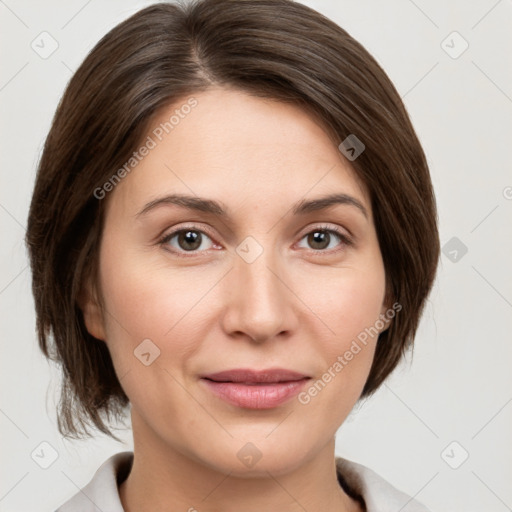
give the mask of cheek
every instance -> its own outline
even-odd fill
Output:
[[[187,275],[181,270],[152,267],[141,255],[120,251],[114,252],[115,239],[110,243],[105,246],[101,264],[100,275],[106,311],[105,319],[106,340],[118,378],[131,403],[144,410],[152,412],[148,415],[165,418],[176,416],[186,399],[181,388],[183,366],[198,349],[200,337],[194,331],[198,324],[193,321],[194,306],[213,283],[203,282],[191,273]]]
[[[364,338],[364,333],[374,326],[379,319],[382,310],[385,287],[385,274],[382,265],[375,265],[375,267],[366,267],[337,270],[337,274],[327,275],[321,280],[316,280],[317,286],[305,289],[303,293],[307,298],[311,309],[328,328],[330,335],[325,337],[326,351],[335,352],[344,351],[350,345],[352,340],[358,337]]]
[[[116,343],[118,337],[113,334],[124,330],[121,337],[140,341],[146,338],[168,341],[181,326],[190,322],[189,314],[202,298],[215,283],[214,277],[196,268],[173,268],[162,260],[155,265],[147,255],[135,252],[124,251],[114,252],[115,240],[111,240],[108,246],[105,246],[101,266],[101,283],[106,307],[109,314],[107,320],[111,343]]]
[[[382,265],[370,265],[356,269],[346,269],[340,274],[339,269],[336,277],[317,282],[323,282],[325,286],[308,289],[308,305],[328,328],[324,330],[327,334],[319,339],[317,350],[322,353],[325,366],[324,372],[305,392],[303,403],[324,411],[341,422],[346,416],[359,397],[367,378],[373,361],[379,330],[383,328],[380,319],[385,289],[385,272]]]

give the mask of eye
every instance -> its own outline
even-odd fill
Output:
[[[220,246],[214,244],[211,237],[202,229],[198,229],[197,225],[178,229],[166,234],[159,240],[159,244],[163,246],[168,250],[176,255],[186,257],[195,255],[196,253],[205,251],[213,247],[220,248]],[[352,244],[350,237],[336,227],[328,226],[319,226],[306,234],[301,240],[306,239],[311,248],[315,252],[323,252],[330,253],[339,251]],[[333,249],[333,241],[335,246],[340,246]],[[210,244],[208,247],[208,240]]]
[[[159,244],[169,246],[171,251],[180,255],[185,255],[180,253],[190,252],[188,253],[201,252],[199,249],[206,250],[212,247],[205,247],[205,242],[209,240],[212,242],[211,238],[202,230],[198,229],[195,225],[191,227],[181,228],[165,235],[159,240]]]
[[[344,247],[352,245],[352,242],[348,235],[347,235],[337,228],[325,226],[320,226],[307,233],[302,239],[307,239],[307,242],[312,249],[317,252],[336,252],[343,249]],[[341,247],[333,250],[333,246],[330,242],[334,242],[334,248],[336,245],[336,239],[342,242]]]

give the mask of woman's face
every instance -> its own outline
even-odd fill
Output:
[[[139,151],[137,163],[109,194],[100,253],[99,291],[104,301],[103,311],[90,304],[84,309],[89,332],[107,343],[122,387],[131,401],[134,438],[224,472],[242,475],[247,470],[278,474],[296,467],[328,445],[360,395],[372,364],[377,336],[360,336],[384,314],[385,274],[367,193],[334,143],[312,118],[295,106],[254,97],[238,91],[219,88],[193,95],[198,104],[187,109],[187,98],[160,113],[143,143],[149,149]],[[268,375],[242,374],[212,375],[236,369],[259,371],[281,369],[297,373]],[[313,201],[334,194],[352,198],[326,207]],[[197,209],[180,206],[171,200],[178,195],[196,200]]]

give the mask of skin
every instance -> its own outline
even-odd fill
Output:
[[[131,473],[118,489],[126,512],[175,510],[220,511],[358,511],[361,507],[338,485],[335,469],[335,434],[360,396],[372,363],[377,337],[369,338],[367,345],[307,404],[300,404],[296,397],[273,409],[253,410],[234,406],[212,394],[198,375],[235,368],[285,368],[308,374],[314,383],[350,346],[351,342],[385,312],[385,272],[373,220],[369,194],[335,144],[316,120],[298,107],[252,96],[232,89],[218,87],[193,95],[199,102],[109,194],[101,249],[98,287],[90,286],[83,308],[88,331],[108,345],[117,374],[130,401],[135,457]],[[166,204],[137,216],[148,202],[171,193],[189,194],[221,201],[230,214],[227,219]],[[368,218],[355,206],[342,204],[301,216],[291,213],[294,203],[334,193],[345,193],[357,199],[367,210]],[[193,227],[201,232],[202,244],[191,251],[179,236],[161,245],[158,239],[174,230]],[[349,246],[332,233],[321,247],[307,235],[327,225],[353,237]],[[146,367],[133,352],[147,338],[159,348],[160,356]],[[250,235],[264,252],[249,264],[235,250]],[[242,464],[236,454],[249,442],[256,446],[262,457],[251,469]],[[159,113],[153,125],[168,120],[174,110],[185,103],[186,98]],[[103,299],[103,309],[94,297]]]

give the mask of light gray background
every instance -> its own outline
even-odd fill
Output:
[[[371,467],[396,486],[425,503],[434,511],[497,512],[512,510],[512,430],[511,341],[512,317],[511,228],[512,212],[512,177],[509,154],[512,140],[512,4],[510,0],[447,1],[405,0],[311,0],[303,2],[329,16],[365,45],[385,69],[402,96],[427,154],[438,201],[441,243],[444,247],[438,277],[418,334],[414,356],[407,359],[374,397],[357,408],[337,434],[337,454]],[[126,431],[124,446],[101,435],[85,442],[63,441],[56,428],[55,405],[58,398],[59,373],[40,355],[35,336],[35,320],[23,237],[37,162],[57,103],[69,78],[95,43],[112,27],[152,1],[94,0],[50,1],[0,0],[1,68],[0,80],[1,150],[0,222],[2,231],[0,288],[2,345],[0,418],[2,461],[0,485],[0,511],[52,511],[88,482],[101,463],[115,452],[131,449],[131,433]],[[45,30],[59,43],[56,51],[45,60],[32,49],[31,43],[43,45],[40,34]],[[38,463],[50,462],[51,450],[39,447],[41,442],[51,443],[59,457],[45,470],[31,458],[31,452],[45,453]],[[455,246],[445,246],[454,236],[468,248],[465,255]],[[470,47],[456,58],[466,40]]]

